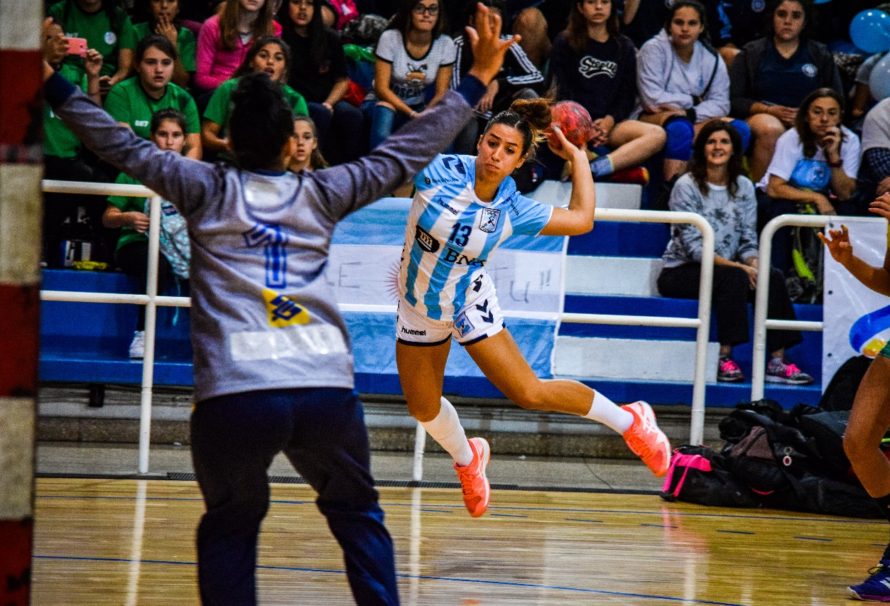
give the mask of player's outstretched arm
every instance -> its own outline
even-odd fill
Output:
[[[400,185],[407,182],[436,156],[447,148],[473,115],[472,109],[486,92],[487,85],[498,73],[508,50],[519,38],[515,36],[502,39],[500,34],[501,20],[498,15],[489,13],[489,9],[481,4],[477,6],[475,22],[478,28],[468,28],[468,34],[473,50],[474,64],[455,91],[448,91],[438,105],[421,113],[418,117],[410,121],[367,156],[354,162],[311,173],[305,178],[314,180],[324,192],[328,210],[335,221],[350,213],[388,194]]]
[[[847,227],[843,224],[839,230],[829,230],[828,234],[818,233],[819,238],[825,245],[833,259],[843,266],[858,280],[869,288],[881,294],[890,296],[890,246],[887,250],[882,267],[872,267],[854,254]],[[890,220],[890,193],[886,193],[873,201],[870,206],[870,212]]]
[[[221,182],[211,165],[185,158],[176,153],[160,151],[155,144],[134,134],[130,129],[120,125],[102,109],[59,74],[44,60],[43,70],[45,98],[55,112],[86,146],[107,162],[136,179],[152,190],[174,203],[182,213],[188,215],[191,205],[197,205],[219,192]]]
[[[580,235],[588,232],[593,228],[595,208],[595,187],[586,153],[570,142],[559,127],[554,124],[551,128],[559,143],[559,147],[551,146],[551,150],[565,160],[571,163],[572,191],[568,208],[554,208],[550,220],[541,232],[542,235]]]

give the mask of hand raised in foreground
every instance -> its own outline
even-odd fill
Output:
[[[847,225],[841,225],[841,229],[829,230],[827,235],[822,233],[817,233],[820,240],[824,243],[833,259],[842,265],[846,266],[853,257],[853,247],[849,237]]]
[[[477,5],[474,21],[476,28],[467,26],[466,31],[471,47],[474,61],[468,73],[478,78],[485,86],[496,76],[502,65],[506,51],[521,39],[516,34],[509,38],[500,39],[502,20],[499,14],[491,12],[488,8],[481,3]]]

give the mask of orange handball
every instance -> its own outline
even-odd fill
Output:
[[[583,147],[594,135],[594,124],[589,112],[581,105],[573,101],[561,101],[551,107],[551,119],[552,123],[559,126],[566,138],[577,147]],[[555,135],[551,133],[547,135],[550,143],[554,148],[559,148],[560,144]]]

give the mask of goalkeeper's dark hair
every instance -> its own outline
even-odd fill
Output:
[[[290,105],[286,102],[281,87],[272,81],[265,72],[243,75],[232,95],[233,108],[228,125],[228,129],[236,162],[240,168],[251,170],[275,168],[279,162],[282,148],[294,132],[294,116]]]

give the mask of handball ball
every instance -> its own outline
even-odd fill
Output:
[[[589,112],[581,105],[572,101],[561,101],[551,107],[551,123],[558,125],[567,139],[576,146],[582,147],[594,136],[594,125]],[[548,138],[553,147],[559,148],[558,139],[551,133]]]

